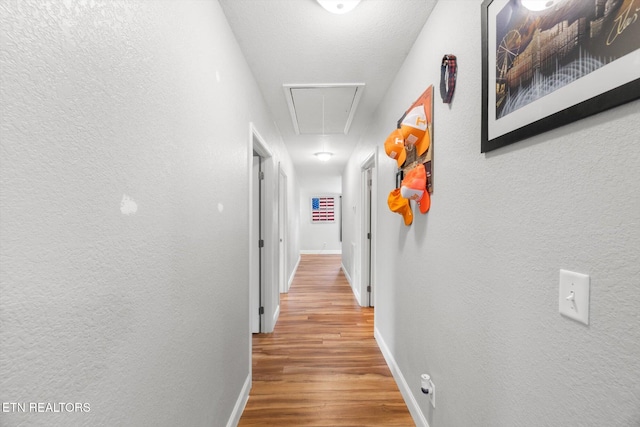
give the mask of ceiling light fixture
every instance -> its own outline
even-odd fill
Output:
[[[545,10],[557,5],[564,0],[521,0],[521,4],[526,8],[532,11],[536,12]]]
[[[319,152],[313,154],[321,161],[327,161],[332,157],[333,153],[324,151],[326,152]]]
[[[316,0],[323,8],[332,13],[337,14],[343,14],[347,13],[352,10],[358,5],[361,0]]]

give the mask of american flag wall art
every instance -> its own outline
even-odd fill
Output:
[[[311,218],[313,223],[325,222],[332,222],[335,220],[334,205],[334,197],[312,197],[311,202],[312,207],[311,212]]]

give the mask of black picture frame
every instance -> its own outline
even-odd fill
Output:
[[[495,132],[494,124],[505,118],[496,118],[499,103],[495,100],[501,96],[500,85],[507,80],[497,75],[506,69],[506,60],[501,62],[500,51],[501,46],[497,42],[497,15],[503,8],[510,7],[510,18],[515,13],[533,13],[519,8],[524,8],[520,0],[485,0],[481,6],[482,50],[482,113],[481,136],[481,152],[485,153],[581,119],[640,98],[640,70],[637,66],[631,72],[626,68],[624,78],[629,81],[607,83],[616,86],[591,93],[587,90],[572,90],[584,98],[578,102],[570,100],[555,103],[569,102],[570,104],[548,114],[540,113],[541,107],[534,108],[545,96],[524,106],[518,114],[523,118],[527,108],[537,112],[538,116],[533,115],[530,121],[526,120],[505,131]],[[631,37],[620,38],[628,44],[622,46],[629,51],[625,60],[629,62],[629,57],[636,58],[640,55],[640,37],[636,37],[640,28],[640,15],[631,9],[630,13],[638,15],[633,24]],[[617,58],[595,70],[602,76],[616,76],[623,64]],[[571,86],[581,81],[587,74],[566,85]],[[490,53],[490,46],[494,42],[494,57]],[[617,23],[613,17],[607,16],[609,22]],[[506,35],[500,42],[509,41]],[[624,0],[619,0],[620,5],[626,4]],[[490,94],[490,88],[494,88],[494,94]],[[593,25],[593,21],[588,21],[584,22]],[[503,64],[502,69],[496,64]],[[575,0],[560,0],[567,2]]]

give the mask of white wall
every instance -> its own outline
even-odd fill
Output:
[[[480,153],[481,81],[480,0],[440,0],[373,120],[370,135],[354,154],[344,175],[344,204],[359,204],[359,165],[376,143],[381,145],[399,116],[430,83],[438,87],[441,57],[446,53],[457,54],[459,66],[456,94],[450,107],[435,98],[434,187],[431,210],[427,215],[415,214],[413,226],[405,227],[400,216],[387,210],[386,199],[393,186],[394,162],[382,153],[379,164],[376,333],[395,363],[402,387],[420,425],[427,421],[431,426],[640,426],[640,196],[640,147],[638,143],[639,100],[485,155]],[[591,323],[587,327],[558,314],[558,280],[560,268],[591,275]],[[419,389],[419,374],[429,372],[436,386],[436,407],[434,411]],[[346,231],[360,227],[359,215],[344,216]]]
[[[300,233],[300,253],[340,253],[341,249],[340,234],[340,196],[342,192],[341,176],[337,175],[316,173],[312,171],[298,175],[299,192],[300,196],[299,205],[299,211],[300,221],[299,225]],[[311,197],[326,196],[335,197],[335,223],[311,223]]]
[[[1,265],[0,276],[0,402],[78,402],[90,404],[89,413],[2,413],[2,425],[64,426],[91,425],[223,426],[237,417],[250,380],[250,350],[248,284],[248,153],[249,121],[255,124],[294,184],[295,172],[217,1],[180,1],[72,2],[30,0],[0,5],[2,114],[0,210]],[[296,225],[297,210],[289,214]]]

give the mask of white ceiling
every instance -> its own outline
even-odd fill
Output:
[[[256,79],[299,174],[310,171],[314,173],[341,174],[353,149],[362,136],[371,115],[378,105],[426,21],[437,0],[363,0],[354,11],[341,15],[331,14],[320,7],[316,0],[219,0],[224,12]],[[344,118],[344,114],[331,108],[332,102],[325,98],[325,132],[296,134],[283,85],[326,85],[365,84],[348,133],[327,131],[328,118]],[[335,154],[327,163],[318,161],[312,153],[326,150]],[[308,104],[306,110],[322,112],[316,105]],[[323,123],[321,115],[311,124]]]

